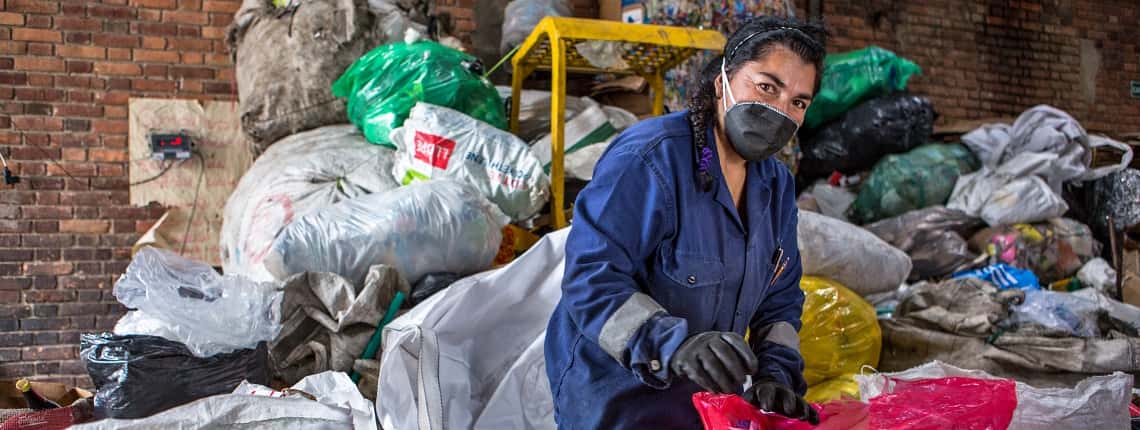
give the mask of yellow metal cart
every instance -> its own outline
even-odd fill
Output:
[[[699,50],[721,51],[726,40],[720,33],[709,30],[586,19],[555,17],[545,17],[535,28],[511,59],[513,68],[510,125],[513,132],[518,133],[520,95],[524,79],[536,70],[552,71],[551,138],[552,153],[551,166],[553,224],[556,229],[566,227],[563,160],[564,156],[566,81],[568,72],[598,74],[639,75],[646,79],[653,91],[653,115],[661,115],[663,111],[664,72],[679,65]],[[620,69],[604,69],[593,66],[578,52],[576,44],[589,41],[604,41],[620,43],[623,60],[628,67]]]

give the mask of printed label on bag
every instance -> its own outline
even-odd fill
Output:
[[[455,141],[443,137],[430,134],[419,131],[416,131],[414,139],[415,153],[415,158],[428,164],[435,168],[442,169],[446,169],[456,145]]]

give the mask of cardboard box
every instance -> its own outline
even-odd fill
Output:
[[[616,21],[621,21],[622,4],[622,0],[600,0],[599,4],[600,8],[599,18],[603,20]]]

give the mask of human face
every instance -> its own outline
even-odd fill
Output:
[[[735,72],[728,76],[730,89],[733,97],[729,98],[723,91],[722,75],[717,78],[716,87],[720,124],[724,124],[725,107],[731,107],[734,98],[736,102],[763,102],[779,110],[795,121],[798,125],[802,125],[807,109],[811,102],[817,71],[814,65],[804,61],[796,54],[782,45],[777,44],[772,47],[767,54],[760,58],[743,63]]]

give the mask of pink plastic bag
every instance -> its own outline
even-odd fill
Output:
[[[907,381],[891,378],[888,383],[888,391],[870,400],[870,428],[878,430],[934,430],[945,429],[966,430],[1001,430],[1009,427],[1017,402],[1015,382],[1010,380],[997,380],[954,377]]]
[[[763,411],[755,407],[739,396],[730,394],[716,394],[705,392],[700,392],[693,395],[693,403],[700,415],[706,430],[810,430],[814,428],[811,424],[777,414]],[[812,405],[819,412],[819,406]]]

